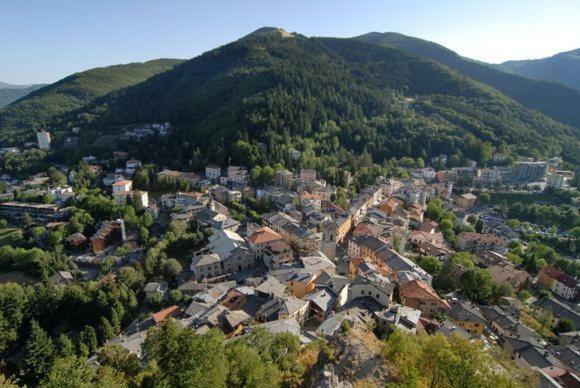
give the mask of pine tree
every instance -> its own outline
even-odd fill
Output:
[[[34,319],[31,324],[30,336],[25,346],[24,367],[25,378],[32,384],[36,384],[46,376],[50,370],[55,354],[55,347],[53,341]]]
[[[100,321],[101,321],[99,329],[100,329],[101,343],[103,343],[110,339],[114,337],[116,333],[113,327],[109,321],[106,317],[101,317]]]
[[[72,356],[76,354],[75,347],[73,342],[66,334],[62,333],[59,337],[59,355],[63,356],[64,357],[68,356]]]
[[[98,340],[97,335],[95,329],[91,326],[87,325],[84,329],[79,336],[79,342],[85,345],[90,353],[94,353],[98,346]]]

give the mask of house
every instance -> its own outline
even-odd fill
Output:
[[[474,194],[470,193],[465,193],[467,194],[462,194],[458,199],[458,206],[459,206],[464,209],[468,208],[474,205],[477,200],[477,198]]]
[[[160,282],[152,282],[148,283],[144,286],[143,290],[146,296],[147,297],[151,297],[155,295],[159,295],[164,298],[166,294],[169,290],[168,283],[164,281]]]
[[[260,228],[248,237],[248,241],[250,250],[255,254],[257,258],[263,258],[265,250],[271,243],[275,242],[284,241],[283,237],[279,234],[270,228],[266,226],[261,228]]]
[[[494,251],[503,254],[507,252],[507,242],[502,237],[492,234],[482,234],[474,232],[465,232],[459,234],[458,245],[459,249],[475,253],[482,251]]]
[[[122,180],[116,182],[112,184],[112,194],[114,197],[124,195],[126,196],[128,192],[132,191],[132,181],[130,180]]]
[[[286,264],[294,263],[294,256],[293,251],[290,245],[286,241],[283,240],[279,241],[274,241],[267,244],[264,250],[263,257],[264,262],[266,266],[270,269],[277,269],[281,267]]]
[[[198,280],[210,277],[215,277],[230,274],[252,268],[255,264],[255,257],[248,249],[246,245],[246,241],[238,234],[232,231],[227,230],[217,230],[208,238],[209,242],[207,248],[209,253],[197,254],[193,256],[190,268]]]
[[[452,319],[453,323],[469,333],[478,337],[482,335],[486,325],[486,319],[478,308],[466,302],[455,302],[451,304],[451,310],[449,311],[449,315]]]
[[[395,287],[396,286],[386,278],[376,274],[371,277],[361,275],[357,275],[350,284],[348,292],[348,301],[351,301],[360,298],[370,297],[384,307],[388,307],[391,302]]]
[[[211,180],[211,181],[215,182],[219,181],[219,180],[221,176],[221,167],[220,167],[216,165],[209,165],[205,167],[205,174],[206,178]]]
[[[473,339],[473,335],[461,328],[461,327],[450,321],[445,321],[435,330],[434,334],[441,334],[448,338],[452,336],[457,335],[465,339],[469,340]]]
[[[342,307],[348,301],[349,283],[349,279],[346,277],[324,271],[315,279],[315,285],[317,289],[326,289],[336,297],[335,307],[338,308]]]
[[[314,292],[316,288],[316,284],[315,281],[318,275],[316,272],[302,271],[295,271],[288,279],[290,290],[293,295],[299,298],[302,298],[308,294]]]
[[[278,312],[278,318],[282,320],[291,318],[296,319],[299,323],[303,324],[308,314],[309,308],[309,301],[297,298],[293,296],[290,296],[284,299]]]
[[[574,324],[577,329],[580,328],[580,314],[566,305],[558,300],[551,298],[542,298],[537,301],[533,304],[536,308],[540,308],[551,312],[555,318],[560,319],[567,318],[571,320]]]
[[[428,317],[432,317],[439,312],[448,312],[450,308],[449,304],[444,300],[441,299],[433,289],[421,280],[415,280],[399,285],[399,293],[404,305],[418,309],[422,311],[424,316]]]
[[[378,328],[385,332],[389,332],[393,327],[411,333],[415,334],[418,328],[423,327],[420,323],[421,311],[410,307],[399,305],[390,305],[387,309],[374,313]]]
[[[515,291],[521,290],[526,282],[531,282],[532,278],[526,271],[516,269],[514,265],[510,262],[502,262],[495,265],[489,266],[488,269],[494,283],[499,284],[506,283],[510,285]]]
[[[309,301],[310,305],[309,318],[313,318],[319,322],[323,322],[328,316],[332,311],[335,305],[336,296],[325,289],[321,289],[305,296],[305,300]]]
[[[50,282],[57,285],[70,283],[74,281],[74,277],[70,271],[57,271],[55,274],[50,277]]]
[[[577,280],[558,269],[552,266],[548,266],[543,268],[540,272],[537,280],[537,284],[552,291],[557,295],[567,300],[574,300],[578,295],[579,284],[578,284]]]

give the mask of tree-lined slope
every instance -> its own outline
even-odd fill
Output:
[[[367,43],[398,48],[417,55],[437,61],[475,80],[488,84],[527,107],[543,113],[561,122],[580,128],[580,92],[576,90],[557,83],[531,79],[499,70],[491,65],[485,64],[462,57],[456,53],[438,44],[420,39],[390,32],[386,33],[373,32],[353,38]]]
[[[16,143],[33,133],[35,128],[44,124],[58,115],[78,109],[97,98],[112,92],[141,82],[156,74],[166,71],[182,61],[174,59],[160,59],[141,63],[134,63],[93,69],[71,75],[53,84],[41,88],[9,106],[0,109],[0,142]]]
[[[369,155],[376,164],[390,157],[430,157],[439,153],[457,154],[485,163],[490,157],[491,146],[510,146],[514,152],[529,154],[559,154],[563,147],[577,147],[578,131],[521,106],[492,88],[474,81],[439,64],[396,49],[363,43],[352,39],[310,38],[273,29],[261,30],[237,41],[206,53],[142,83],[104,97],[82,111],[91,118],[93,129],[138,122],[169,121],[177,128],[175,143],[165,149],[159,144],[151,145],[144,157],[153,155],[170,165],[178,167],[197,150],[217,162],[224,162],[231,156],[235,162],[252,164],[288,161],[289,149],[307,150],[306,155],[324,156],[324,162],[336,165],[352,156]],[[403,96],[417,97],[408,109],[403,102]]]

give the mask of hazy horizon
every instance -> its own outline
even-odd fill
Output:
[[[463,56],[490,63],[499,63],[509,60],[537,59],[580,48],[580,3],[571,0],[541,1],[515,0],[506,5],[497,0],[468,4],[455,0],[437,2],[417,1],[405,4],[389,1],[379,3],[371,1],[323,1],[312,4],[302,0],[286,4],[274,4],[261,0],[240,3],[221,0],[195,4],[181,0],[162,2],[128,0],[121,3],[110,0],[93,3],[58,0],[49,3],[39,0],[3,5],[5,16],[0,31],[6,39],[0,40],[0,51],[5,54],[0,66],[0,81],[11,84],[52,83],[70,74],[92,68],[132,62],[141,62],[163,57],[188,59],[239,38],[261,27],[272,26],[310,36],[350,37],[370,32],[396,32],[439,43]]]

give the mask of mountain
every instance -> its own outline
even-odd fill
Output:
[[[97,98],[112,92],[141,82],[157,74],[170,69],[183,61],[176,59],[160,59],[141,63],[133,63],[93,69],[71,75],[55,83],[43,87],[29,94],[9,106],[0,109],[0,141],[10,143],[19,143],[36,128],[45,124],[57,116],[80,108]]]
[[[558,82],[580,91],[580,49],[559,53],[551,57],[533,60],[517,60],[504,62],[500,66],[522,76],[549,81]]]
[[[580,128],[580,91],[557,83],[531,79],[503,71],[493,66],[462,57],[453,51],[435,43],[420,39],[392,32],[382,33],[374,32],[353,38],[367,43],[398,48],[417,55],[437,61],[473,79],[490,85],[528,108],[536,110],[560,122]]]
[[[352,169],[367,171],[371,162],[380,164],[393,157],[429,158],[444,152],[458,159],[469,158],[484,163],[489,160],[494,146],[527,155],[574,155],[580,138],[578,130],[561,124],[541,114],[523,107],[491,87],[472,80],[440,64],[397,49],[370,44],[351,39],[308,38],[296,33],[289,34],[276,29],[262,29],[239,40],[205,53],[136,85],[105,96],[61,119],[87,129],[91,135],[81,139],[85,145],[107,136],[117,136],[119,126],[143,122],[171,122],[175,129],[169,139],[128,144],[140,159],[155,161],[167,167],[180,168],[208,160],[220,163],[240,163],[252,166],[281,163],[289,167],[297,162],[302,166],[316,166],[327,172],[326,176],[337,173],[336,166],[347,165]],[[303,153],[299,162],[292,159],[292,149]]]
[[[44,86],[46,86],[42,84],[32,85],[13,85],[1,82],[0,83],[0,108],[9,104]]]

